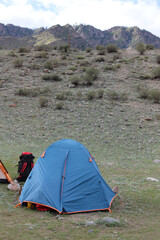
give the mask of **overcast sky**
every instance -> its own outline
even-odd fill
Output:
[[[18,26],[31,28],[46,27],[48,28],[54,25],[58,24],[62,25],[69,24],[73,25],[78,24],[82,24],[91,25],[97,28],[102,30],[106,30],[112,27],[117,26],[121,26],[130,27],[137,26],[141,29],[147,30],[160,37],[160,0],[0,0],[0,23],[6,24],[10,23]]]

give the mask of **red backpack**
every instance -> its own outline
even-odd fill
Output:
[[[33,153],[28,152],[24,152],[20,155],[19,159],[20,157],[20,161],[18,163],[18,170],[19,176],[16,178],[18,182],[22,182],[26,181],[27,178],[31,171],[34,166],[33,158],[34,159],[35,157],[31,154]]]

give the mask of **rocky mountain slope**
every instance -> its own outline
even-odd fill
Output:
[[[59,25],[55,25],[47,29],[41,28],[35,30],[27,28],[24,28],[10,24],[6,25],[0,24],[0,48],[10,49],[15,48],[22,46],[35,46],[44,44],[54,46],[52,45],[57,45],[68,44],[69,39],[70,37],[70,43],[72,47],[82,49],[82,50],[88,47],[94,48],[98,45],[106,45],[112,43],[116,44],[119,48],[134,48],[138,42],[142,42],[146,44],[153,44],[156,48],[160,48],[160,38],[145,30],[142,30],[137,27],[132,27],[130,28],[117,26],[112,28],[108,30],[102,31],[92,26],[88,25],[80,25],[72,26],[68,24],[63,26]]]

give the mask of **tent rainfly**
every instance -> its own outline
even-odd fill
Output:
[[[72,213],[105,210],[110,210],[112,202],[116,195],[104,180],[95,161],[87,149],[80,143],[71,139],[64,139],[56,142],[49,146],[39,159],[37,161],[26,181],[23,187],[19,200],[21,205],[24,203],[32,203],[48,207],[57,211],[60,213]]]
[[[0,161],[0,183],[11,183],[12,181],[11,177],[9,176],[8,172],[5,167],[1,160]]]

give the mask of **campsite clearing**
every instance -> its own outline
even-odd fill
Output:
[[[0,152],[0,158],[13,179],[18,176],[16,166],[20,154],[25,151],[33,152],[36,160],[48,146],[59,139],[70,138],[83,143],[93,156],[104,179],[111,188],[118,184],[122,205],[117,197],[113,203],[112,212],[97,212],[80,214],[62,215],[62,218],[57,218],[57,213],[51,214],[23,208],[13,208],[18,202],[17,194],[8,190],[6,184],[0,184],[0,239],[14,240],[24,240],[32,238],[36,240],[53,239],[109,239],[142,240],[159,239],[160,205],[160,186],[158,182],[147,181],[148,176],[160,180],[160,164],[154,164],[153,161],[160,158],[160,104],[153,101],[150,97],[142,98],[143,90],[154,89],[160,90],[160,80],[152,78],[153,70],[157,67],[156,56],[160,54],[159,50],[146,51],[145,55],[140,56],[135,50],[119,50],[119,54],[105,54],[103,63],[95,60],[99,57],[97,51],[93,49],[90,53],[72,50],[64,56],[59,50],[52,49],[46,52],[46,57],[38,57],[38,52],[33,49],[28,53],[21,54],[18,50],[13,50],[12,54],[6,50],[0,50],[0,137],[1,141]],[[82,81],[86,68],[97,68],[100,74],[90,87],[82,84],[75,87],[71,86],[71,76],[79,76]],[[98,224],[94,226],[85,226],[86,221],[97,221],[105,217],[112,217],[121,221],[120,226],[109,227],[104,224]],[[43,79],[44,74],[44,66],[47,61],[54,63],[51,73],[59,76],[62,81],[47,81]],[[23,60],[23,67],[15,67],[14,62],[18,57]],[[48,106],[39,105],[43,95],[48,102]],[[113,67],[108,69],[108,65]],[[100,99],[100,89],[102,95]]]

